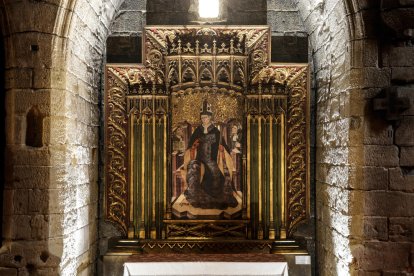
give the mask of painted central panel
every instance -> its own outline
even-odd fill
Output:
[[[172,179],[172,213],[175,218],[184,219],[232,219],[241,218],[242,210],[241,158],[243,151],[242,126],[243,116],[242,95],[232,91],[212,89],[187,90],[173,93],[172,98]]]
[[[268,27],[194,26],[170,27],[164,25],[145,28],[144,45],[144,65],[107,65],[105,165],[107,219],[119,226],[125,236],[132,238],[156,240],[161,239],[244,239],[259,240],[285,239],[292,235],[299,223],[304,221],[308,212],[308,109],[308,65],[269,65],[270,35]]]

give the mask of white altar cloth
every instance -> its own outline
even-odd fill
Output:
[[[239,275],[248,276],[288,276],[288,271],[287,262],[132,262],[124,264],[124,276],[176,276],[180,275],[189,276],[234,276]]]

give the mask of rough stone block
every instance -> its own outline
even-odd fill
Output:
[[[366,145],[389,145],[393,144],[394,133],[392,125],[384,120],[383,118],[371,114],[364,118],[363,122],[364,130],[363,143]]]
[[[46,214],[48,213],[49,203],[49,197],[48,190],[44,190],[34,189],[29,191],[29,211],[37,213]]]
[[[9,216],[14,214],[15,213],[14,206],[15,202],[14,201],[14,190],[9,189],[5,189],[3,192],[3,200],[2,204],[3,208],[3,215],[5,216]],[[4,218],[3,222],[5,220]]]
[[[10,138],[7,140],[14,142],[15,145],[24,145],[25,143],[27,125],[26,122],[26,117],[25,115],[21,116],[16,115],[9,119],[13,119],[13,123],[7,123],[6,129],[8,129],[8,134],[5,135],[10,135]],[[10,128],[13,126],[13,129]],[[10,155],[7,156],[11,157]]]
[[[14,34],[11,38],[14,51],[14,56],[10,58],[14,61],[13,67],[26,68],[32,68],[37,71],[40,71],[46,68],[50,68],[52,65],[52,56],[50,55],[51,51],[53,35],[48,33],[32,32],[26,32],[22,33]]]
[[[143,14],[141,11],[125,11],[125,10],[118,13],[115,22],[114,20],[111,26],[111,30],[114,32],[118,32],[125,33],[129,32],[133,33],[139,31],[143,28],[142,24],[142,20]]]
[[[391,167],[399,166],[398,149],[396,146],[389,146],[369,145],[365,145],[364,148],[364,152],[365,162],[367,166]]]
[[[389,233],[389,237],[391,241],[402,242],[410,242],[414,241],[414,218],[390,218]]]
[[[390,188],[392,190],[414,192],[414,175],[409,174],[405,174],[401,168],[393,168],[389,170]]]
[[[65,82],[66,80],[66,72],[62,70],[57,69],[53,69],[52,71],[51,69],[51,88],[56,89],[63,89],[66,84]]]
[[[297,7],[294,1],[288,0],[283,0],[275,1],[267,0],[267,9],[270,10],[277,10],[288,11],[297,10]]]
[[[13,102],[18,103],[15,107],[15,111],[17,114],[21,114],[25,116],[31,107],[35,106],[43,116],[49,113],[50,105],[50,90],[44,90],[22,89],[15,89],[10,92],[15,101]]]
[[[388,186],[388,170],[384,168],[378,167],[354,167],[356,168],[351,168],[351,170],[349,182],[349,186],[355,189],[368,190],[387,190]]]
[[[236,25],[266,25],[267,21],[267,15],[265,11],[247,11],[241,10],[241,11],[229,13],[228,16],[227,20],[227,24]]]
[[[68,139],[68,135],[67,126],[69,122],[68,117],[54,116],[50,118],[50,131],[51,129],[50,138],[50,144],[53,145],[62,145],[66,143]],[[73,131],[77,128],[72,128]]]
[[[17,276],[18,274],[18,269],[14,268],[0,268],[0,275],[7,276]]]
[[[51,256],[61,256],[63,251],[63,237],[61,236],[62,237],[51,238],[47,241],[49,241],[48,250],[49,251]]]
[[[334,165],[340,165],[347,164],[348,160],[348,148],[344,147],[338,147],[334,148],[320,148],[317,152],[317,158],[318,162],[323,163]]]
[[[31,88],[32,86],[33,74],[33,69],[29,68],[16,68],[14,69],[9,69],[5,71],[5,81],[6,89],[12,89],[10,88],[18,89]]]
[[[414,216],[414,193],[406,193],[395,191],[388,192],[380,191],[371,191],[364,193],[364,200],[363,204],[365,215],[370,216],[402,217],[407,217]]]
[[[291,32],[302,31],[305,29],[303,25],[302,21],[297,11],[276,11],[272,10],[267,12],[267,24],[271,26],[271,31],[274,32]]]
[[[77,250],[77,254],[82,255],[80,254],[86,253],[90,246],[89,227],[88,225],[84,227],[77,230],[74,234],[74,236],[78,237],[82,237],[80,239],[76,241],[78,252]]]
[[[52,82],[51,75],[51,70],[49,69],[44,68],[42,69],[35,69],[33,72],[33,88],[36,89],[46,89],[51,87],[51,80]]]
[[[395,140],[397,145],[404,146],[414,146],[414,137],[413,133],[414,127],[414,116],[405,116],[398,127],[395,132]]]
[[[363,220],[363,229],[364,238],[368,240],[374,239],[375,240],[388,240],[388,221],[386,217],[365,217]]]
[[[147,1],[143,0],[125,0],[122,4],[120,8],[120,10],[146,10]]]
[[[340,103],[341,101],[340,96],[336,96],[331,98],[326,99],[324,94],[323,93],[317,96],[321,98],[319,98],[318,101],[318,108],[317,121],[318,123],[325,122],[329,122],[341,119],[340,108]]]
[[[324,135],[320,138],[322,141],[325,147],[333,147],[331,148],[346,147],[348,144],[348,134],[347,136],[350,126],[350,120],[348,119],[341,119],[339,120],[338,120],[326,123],[322,126]]]
[[[412,147],[401,147],[400,152],[400,166],[405,166],[414,167],[414,146]],[[414,133],[413,134],[414,136]]]
[[[357,260],[360,267],[365,270],[398,270],[404,268],[408,266],[408,261],[410,249],[410,244],[408,243],[377,242],[366,242],[363,250],[363,254],[359,260]]]
[[[24,214],[28,214],[29,204],[29,192],[31,191],[24,189],[20,189],[16,190],[13,190],[13,213],[22,215]]]
[[[399,86],[397,92],[398,97],[404,98],[408,98],[410,102],[410,107],[401,114],[405,116],[411,115],[412,117],[414,114],[414,87],[411,87]]]
[[[49,150],[45,148],[33,149],[28,148],[24,147],[18,147],[12,150],[14,151],[13,158],[13,162],[15,165],[19,165],[23,166],[27,165],[32,166],[30,165],[39,166],[48,166],[49,164],[50,158],[50,154]]]
[[[365,66],[370,67],[374,67],[378,66],[378,45],[376,41],[377,40],[363,40],[364,51],[362,51],[362,64]]]
[[[148,11],[146,20],[148,25],[162,25],[167,23],[165,22],[171,22],[168,24],[177,25],[185,25],[189,23],[189,16],[187,12],[155,12],[157,13]],[[168,2],[172,2],[174,1],[170,1]]]
[[[49,214],[63,214],[65,209],[62,193],[63,193],[62,189],[50,189],[49,192],[50,199],[51,199],[49,203]]]
[[[393,67],[392,70],[392,75],[391,77],[392,81],[408,83],[414,82],[414,68],[412,67]]]
[[[407,66],[410,67],[414,66],[414,48],[412,47],[393,47],[390,49],[389,60],[390,66],[395,67],[403,67]]]
[[[49,234],[48,227],[49,222],[48,220],[48,216],[40,215],[37,215],[33,216],[30,222],[31,231],[32,237],[35,240],[40,240],[47,239],[48,237],[48,232]]]
[[[57,5],[51,5],[47,3],[43,2],[20,2],[16,1],[13,5],[9,5],[8,11],[10,18],[23,18],[26,20],[15,20],[16,25],[14,28],[16,32],[29,32],[35,30],[39,32],[48,33],[52,33],[58,10],[59,6]],[[38,20],[38,15],[42,14],[43,20]]]
[[[49,238],[54,238],[63,236],[63,215],[61,214],[50,214],[49,217]]]
[[[363,73],[363,81],[364,87],[384,87],[389,85],[391,77],[391,71],[387,68],[380,69],[376,68],[368,67],[369,68],[364,68]]]
[[[317,179],[326,183],[327,183],[343,188],[347,188],[348,186],[349,167],[343,165],[337,166],[325,164],[321,164],[318,169],[317,172]]]
[[[31,216],[25,215],[17,215],[12,217],[12,235],[14,239],[23,240],[29,240],[32,238],[31,235],[31,229],[28,229],[28,227],[32,218]]]
[[[17,241],[11,244],[11,252],[16,255],[24,256],[22,263],[26,264],[30,264],[37,268],[55,267],[55,268],[59,265],[60,261],[60,256],[62,255],[57,256],[51,253],[51,251],[47,248],[52,245],[46,241]]]

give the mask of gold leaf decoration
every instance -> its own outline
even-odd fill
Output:
[[[288,144],[287,151],[287,197],[288,201],[287,203],[288,215],[287,222],[288,234],[291,235],[300,222],[305,221],[308,212],[307,207],[309,204],[307,194],[308,185],[307,166],[308,154],[307,150],[309,146],[307,140],[308,135],[307,122],[308,113],[307,106],[308,94],[307,96],[308,78],[308,66],[298,66],[292,70],[287,70],[291,73],[287,77],[289,88],[288,120],[287,139]]]
[[[204,99],[206,99],[212,106],[214,123],[224,123],[229,119],[237,119],[242,121],[243,115],[242,95],[239,93],[222,89],[216,90],[215,89],[203,89],[188,89],[184,91],[180,91],[172,95],[172,112],[173,128],[177,126],[180,123],[186,121],[193,125],[200,123],[200,108]]]
[[[125,235],[127,232],[128,196],[126,171],[127,153],[127,135],[125,130],[127,125],[126,112],[126,98],[125,96],[127,87],[124,79],[120,78],[120,75],[114,73],[109,67],[107,72],[106,103],[106,143],[105,158],[106,162],[105,166],[106,170],[106,205],[107,219],[119,227]]]

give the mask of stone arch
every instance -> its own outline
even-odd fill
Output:
[[[52,85],[56,89],[51,97],[51,103],[52,111],[50,125],[51,137],[55,137],[51,142],[51,155],[57,162],[51,164],[51,170],[56,177],[61,189],[51,196],[58,198],[54,204],[50,204],[49,208],[60,210],[57,219],[62,230],[50,234],[60,237],[62,243],[61,258],[59,271],[63,275],[72,275],[79,274],[82,270],[88,273],[96,272],[96,256],[98,249],[98,223],[100,199],[98,193],[98,165],[100,110],[101,77],[103,67],[106,37],[109,33],[110,23],[123,1],[100,1],[93,3],[83,0],[72,0],[64,2],[63,6],[59,11],[54,29],[59,33],[53,40],[54,48],[58,50],[53,53],[53,63],[56,69],[51,75]]]
[[[9,160],[14,160],[9,164],[4,219],[5,229],[3,233],[5,243],[1,251],[9,261],[7,272],[14,273],[14,271],[68,275],[74,275],[80,273],[93,273],[95,269],[97,246],[97,214],[98,189],[97,185],[98,165],[97,157],[98,141],[99,111],[98,104],[105,38],[108,33],[109,23],[122,1],[100,1],[92,3],[89,1],[63,0],[55,3],[26,1],[14,2],[2,2],[0,6],[1,17],[3,38],[6,44],[6,77],[7,125],[8,130],[7,143]],[[23,115],[31,106],[37,106],[44,119],[44,146],[40,148],[25,147],[22,131]],[[40,12],[46,16],[36,17]],[[32,252],[20,250],[31,248]]]
[[[351,254],[348,242],[349,229],[343,228],[338,229],[336,222],[343,218],[341,212],[348,213],[348,195],[344,192],[345,198],[342,205],[337,206],[333,203],[346,188],[349,178],[347,141],[349,136],[348,118],[340,113],[340,102],[346,93],[350,83],[351,66],[349,62],[351,55],[349,51],[352,37],[347,15],[347,8],[344,1],[305,1],[296,1],[307,32],[309,36],[309,43],[310,63],[312,64],[313,90],[315,97],[312,108],[314,115],[316,132],[315,139],[315,178],[314,182],[315,199],[316,241],[317,268],[320,275],[346,275],[349,271],[349,266]],[[343,247],[334,247],[335,243],[340,243]],[[323,229],[330,229],[325,233]]]
[[[369,153],[370,148],[365,146],[366,122],[371,119],[366,117],[366,110],[370,105],[367,90],[374,90],[389,85],[389,73],[379,66],[378,47],[378,34],[370,26],[373,20],[373,14],[378,13],[379,4],[356,0],[334,1],[305,1],[296,1],[309,36],[311,64],[313,68],[313,89],[315,93],[314,111],[316,132],[315,139],[315,194],[317,254],[319,275],[352,275],[358,272],[365,257],[375,259],[370,251],[364,249],[363,241],[366,237],[364,231],[376,223],[364,217],[367,212],[365,203],[367,180],[364,175],[368,173],[364,166],[372,164],[365,156]]]
[[[7,151],[10,161],[6,181],[3,237],[5,241],[1,251],[10,262],[6,264],[12,271],[34,271],[66,275],[93,271],[97,242],[96,233],[98,212],[94,206],[97,202],[98,141],[100,77],[106,36],[110,33],[109,25],[123,0],[88,1],[84,0],[25,1],[3,1],[0,5],[0,20],[6,58],[4,64],[6,77],[4,81],[6,104]],[[370,10],[380,11],[379,1],[337,0],[332,1],[296,0],[296,4],[301,15],[310,38],[315,97],[316,153],[316,203],[318,227],[318,256],[322,275],[354,273],[363,260],[362,255],[370,257],[373,253],[360,248],[365,236],[361,229],[375,221],[371,220],[367,223],[364,219],[365,214],[376,216],[376,212],[361,205],[365,199],[373,202],[382,198],[382,194],[371,196],[365,190],[368,182],[363,165],[378,165],[364,155],[375,157],[374,147],[363,145],[369,139],[378,139],[365,134],[365,110],[369,105],[365,98],[391,83],[391,65],[384,69],[379,63],[378,34],[371,31]],[[35,104],[45,116],[44,148],[30,149],[24,146],[22,131],[23,114]],[[393,171],[381,168],[373,170],[386,178],[400,172],[398,149],[393,143],[380,149],[389,151]],[[413,83],[412,77],[399,75],[395,81]],[[408,61],[395,61],[397,65],[405,62],[407,69],[414,66]],[[407,120],[402,122],[407,134],[411,130]],[[21,257],[22,248],[34,248]],[[390,54],[398,57],[397,50],[410,51],[401,47]],[[380,208],[383,220],[389,214]],[[80,236],[89,236],[89,241],[81,240]],[[101,232],[110,231],[104,225]],[[404,134],[404,127],[396,130]]]

